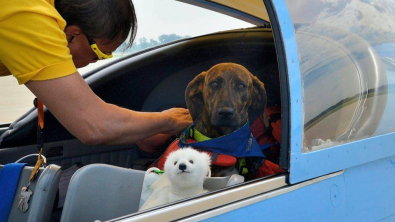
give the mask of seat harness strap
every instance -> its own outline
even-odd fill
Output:
[[[0,171],[0,222],[7,222],[9,217],[13,202],[15,194],[17,191],[18,184],[22,170],[26,163],[10,163],[5,165]]]

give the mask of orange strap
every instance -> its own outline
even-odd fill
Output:
[[[35,100],[35,105],[37,108],[38,114],[38,118],[37,137],[37,141],[38,149],[39,153],[37,161],[30,176],[29,181],[33,181],[35,178],[37,174],[39,169],[42,165],[44,160],[43,159],[41,155],[42,155],[43,147],[43,139],[44,119],[44,106],[42,102],[40,100],[36,99]]]
[[[43,103],[39,100],[37,100],[38,117],[38,124],[41,129],[42,131],[44,127],[44,107]]]

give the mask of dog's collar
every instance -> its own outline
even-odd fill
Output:
[[[199,132],[196,128],[197,127],[190,127],[189,130],[189,136],[199,142],[206,141],[206,140],[210,140],[211,138],[208,137]]]
[[[192,138],[198,142],[206,141],[207,140],[211,140],[212,138],[206,136],[197,130],[196,127],[195,123],[193,123],[189,128],[188,126],[189,132],[189,137]],[[245,127],[248,123],[249,125],[248,119],[247,121],[241,128]],[[238,130],[234,131],[235,132]],[[226,136],[228,135],[223,135]]]

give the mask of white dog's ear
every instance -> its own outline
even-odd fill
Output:
[[[211,159],[210,155],[204,152],[201,152],[202,155],[204,155],[204,159],[205,165],[206,165],[210,166],[211,164]]]
[[[201,152],[201,153],[204,157],[204,163],[208,168],[207,177],[211,177],[211,169],[210,167],[211,163],[211,159],[210,155],[204,152]]]

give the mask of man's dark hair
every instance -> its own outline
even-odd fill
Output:
[[[67,21],[67,26],[71,25],[75,25],[81,28],[85,35],[95,38],[113,40],[120,34],[126,39],[129,35],[129,40],[126,40],[126,48],[130,48],[132,46],[137,30],[137,20],[133,4],[131,0],[55,0],[55,7],[59,14]]]

